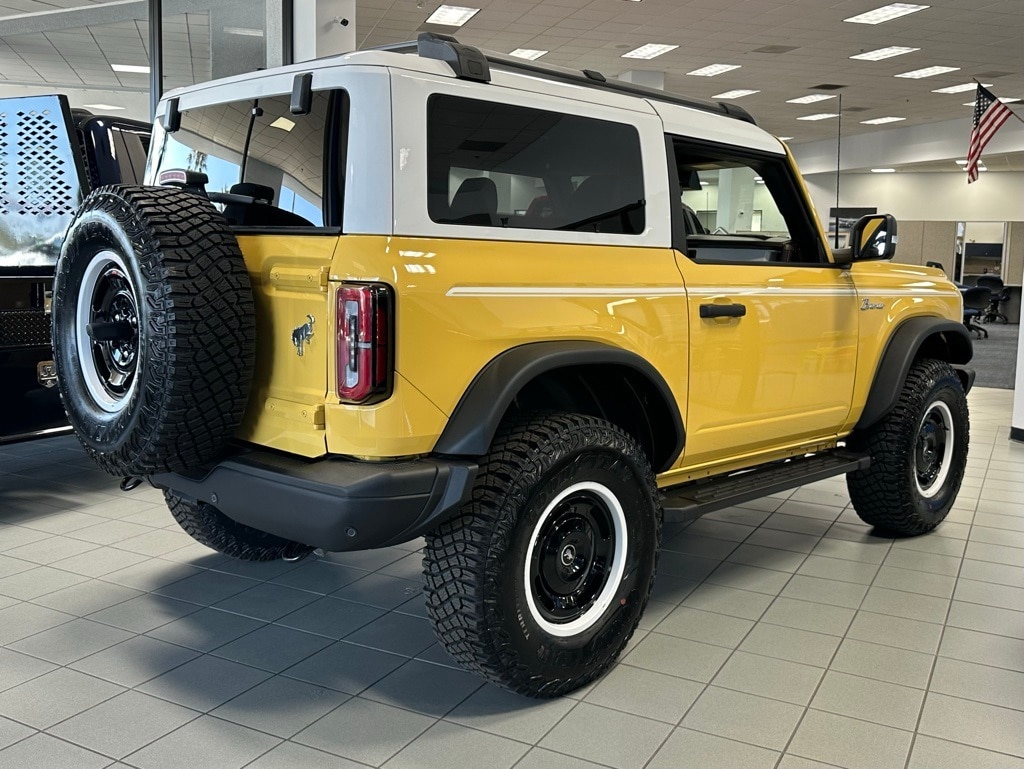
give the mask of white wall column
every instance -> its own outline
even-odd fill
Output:
[[[752,231],[752,215],[756,173],[748,167],[729,168],[719,171],[719,184],[717,225],[732,233],[747,232]]]
[[[293,60],[297,62],[354,51],[356,47],[356,0],[292,0],[294,12],[293,23]]]

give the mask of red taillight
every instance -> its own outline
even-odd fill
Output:
[[[365,403],[381,400],[389,394],[391,377],[391,332],[393,313],[390,289],[382,284],[343,284],[337,295],[337,374],[339,398],[348,402]]]

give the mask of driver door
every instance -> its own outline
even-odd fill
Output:
[[[690,336],[688,352],[689,387],[683,467],[690,470],[787,448],[798,448],[834,438],[849,414],[856,364],[858,311],[856,291],[848,271],[831,265],[819,230],[814,224],[801,186],[791,173],[784,155],[741,155],[738,150],[679,139],[672,141],[682,185],[680,205],[690,206],[708,233],[688,233],[676,249],[676,262],[686,287]]]

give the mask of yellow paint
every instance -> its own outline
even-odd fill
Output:
[[[254,385],[246,413],[237,435],[242,439],[303,456],[320,456],[326,451],[323,413],[327,378],[327,349],[330,345],[332,312],[328,312],[327,271],[338,242],[337,236],[271,235],[248,236],[240,235],[238,239],[250,273],[256,305],[257,349]],[[305,343],[301,358],[292,342],[292,331],[308,322],[309,315],[313,317],[313,337]]]
[[[658,482],[664,485],[831,446],[851,429],[859,415],[889,334],[901,320],[920,314],[959,319],[959,294],[932,271],[881,262],[861,262],[848,269],[824,266],[700,264],[669,249],[352,236],[244,236],[239,239],[255,286],[259,338],[256,383],[239,438],[308,457],[332,454],[382,459],[428,454],[464,393],[483,367],[505,349],[543,340],[591,340],[628,350],[651,362],[661,373],[678,402],[687,430],[686,452]],[[342,405],[336,396],[334,302],[339,284],[344,281],[383,281],[396,295],[395,370],[393,396],[375,406]],[[701,303],[745,303],[748,312],[743,319],[701,319]],[[291,333],[310,316],[315,317],[314,336],[299,357]],[[938,292],[924,298],[886,295],[914,288]],[[861,310],[865,298],[884,308]]]

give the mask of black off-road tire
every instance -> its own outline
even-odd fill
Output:
[[[663,517],[649,461],[635,440],[614,425],[590,416],[566,414],[525,417],[502,428],[481,468],[471,499],[458,514],[427,536],[424,560],[428,614],[442,647],[464,667],[509,690],[532,697],[554,697],[578,689],[602,675],[611,666],[632,635],[646,605],[654,579]],[[590,534],[601,534],[600,518],[617,503],[622,513],[608,513],[621,527],[602,530],[622,533],[605,551],[605,567],[587,566],[595,581],[582,580],[578,606],[566,608],[544,603],[553,595],[541,574],[558,564],[569,552],[567,542],[577,542],[571,553],[579,555],[587,550],[574,527],[587,528],[579,522],[592,513]],[[564,619],[590,605],[577,619]],[[608,547],[607,538],[589,552]]]
[[[57,266],[52,314],[54,354],[65,412],[89,455],[107,472],[120,476],[182,471],[216,459],[236,431],[247,403],[255,357],[254,303],[249,277],[237,243],[224,218],[204,198],[174,188],[113,186],[96,189],[86,199],[69,228]],[[102,342],[85,330],[109,320],[118,321],[119,340]]]
[[[185,532],[198,542],[218,552],[236,558],[249,561],[298,560],[312,552],[314,548],[267,533],[237,522],[210,504],[184,498],[166,489],[164,495],[171,514]]]
[[[870,468],[847,474],[847,485],[854,508],[861,519],[885,532],[902,536],[920,535],[934,529],[946,516],[954,503],[964,475],[968,451],[969,419],[967,400],[961,381],[947,362],[923,358],[912,366],[893,410],[864,434],[853,438],[850,446],[867,451],[873,459]],[[936,466],[937,451],[943,455]],[[943,441],[936,451],[936,440]]]

